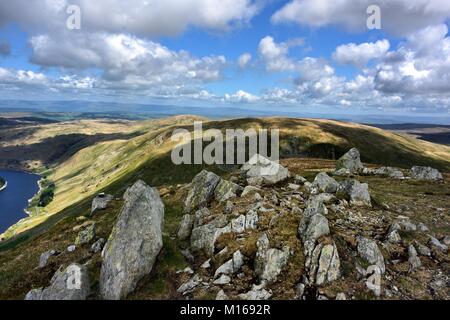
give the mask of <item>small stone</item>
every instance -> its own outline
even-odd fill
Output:
[[[301,300],[303,297],[305,289],[305,285],[302,283],[300,283],[296,285],[295,289],[296,295],[296,299],[297,299]]]
[[[209,269],[211,266],[211,259],[209,259],[205,261],[201,266],[201,268],[205,269]]]
[[[188,240],[191,234],[194,222],[194,216],[190,214],[185,214],[182,218],[178,229],[177,236],[180,241],[183,241]]]
[[[245,230],[246,221],[246,217],[243,215],[241,215],[237,218],[232,220],[231,223],[231,231],[235,233],[243,233]]]
[[[442,181],[443,177],[441,173],[436,169],[429,167],[413,166],[410,172],[410,174],[412,179],[420,180],[437,181]]]
[[[231,278],[228,276],[224,274],[222,274],[218,279],[213,282],[213,284],[218,285],[225,285],[230,283],[231,282]]]
[[[185,283],[182,284],[177,290],[178,293],[185,295],[193,291],[197,286],[201,284],[202,280],[198,274],[195,275]]]
[[[385,267],[384,258],[376,242],[370,239],[359,237],[358,240],[357,249],[359,254],[367,263],[372,264],[378,266],[381,274],[385,273]]]
[[[233,255],[232,259],[229,260],[219,267],[216,271],[214,276],[216,279],[219,275],[226,274],[233,274],[240,270],[240,269],[243,265],[243,257],[240,251],[238,249]]]
[[[308,180],[303,177],[299,175],[296,175],[294,178],[294,182],[297,184],[302,185],[307,182],[307,181]]]
[[[244,197],[250,194],[254,194],[255,193],[263,191],[259,188],[254,186],[250,186],[250,185],[245,187],[241,195],[241,197]]]
[[[443,244],[447,246],[447,247],[450,246],[450,236],[445,236],[442,240]]]
[[[104,193],[100,193],[93,199],[91,207],[91,215],[92,215],[98,211],[106,209],[111,201],[113,200],[113,196]]]
[[[93,243],[90,249],[90,252],[95,254],[101,251],[103,247],[106,242],[107,241],[103,238],[99,238],[94,244]]]
[[[347,300],[346,295],[343,293],[339,293],[337,294],[335,299],[338,300]]]
[[[388,242],[395,244],[400,243],[402,240],[400,235],[397,230],[392,230],[394,231],[390,232],[387,239],[388,239]]]
[[[415,245],[417,249],[417,251],[420,255],[425,256],[431,256],[431,250],[426,246],[416,241],[415,240]]]
[[[413,245],[409,245],[408,250],[409,259],[408,257],[409,268],[409,272],[412,272],[421,267],[421,262],[420,258],[419,258],[416,250]]]
[[[378,265],[371,265],[373,266],[369,266],[366,272],[367,275],[369,275],[368,279],[366,281],[366,285],[369,290],[371,290],[378,298],[381,294],[381,275],[382,273]]]
[[[296,184],[294,184],[290,183],[289,185],[288,183],[288,188],[294,191],[296,191],[300,189],[300,185]]]
[[[228,296],[227,296],[223,290],[221,290],[217,293],[215,301],[216,300],[229,300]]]
[[[429,230],[429,228],[423,223],[419,223],[418,225],[419,231],[424,232],[428,232]]]
[[[75,245],[71,245],[67,247],[67,251],[70,252],[74,252],[76,250],[76,246]]]
[[[263,284],[259,285],[253,285],[252,289],[246,293],[242,294],[239,294],[239,298],[243,300],[268,300],[272,296],[271,292],[270,292],[265,289]]]
[[[48,261],[50,257],[55,255],[58,253],[54,250],[50,250],[41,254],[39,262],[39,268],[44,268],[47,264]]]
[[[324,172],[320,172],[315,178],[314,182],[312,183],[312,187],[317,189],[320,193],[335,193],[340,185],[336,182],[336,180],[330,177],[325,173]]]
[[[82,245],[90,243],[95,237],[95,223],[88,226],[83,230],[79,232],[77,237],[75,241],[75,245]]]
[[[242,166],[241,170],[241,174],[246,177],[248,184],[251,185],[261,186],[262,185],[273,185],[285,180],[290,176],[289,170],[278,163],[258,154],[253,155],[248,162]]]
[[[430,235],[429,245],[430,243],[431,247],[437,249],[437,250],[442,252],[445,253],[448,251],[448,247],[440,242],[439,240],[431,236]]]

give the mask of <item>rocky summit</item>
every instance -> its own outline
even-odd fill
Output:
[[[100,194],[93,199],[91,212],[64,220],[57,225],[64,233],[64,237],[52,232],[36,242],[35,255],[31,254],[33,282],[29,282],[20,297],[30,300],[137,299],[185,299],[250,300],[281,299],[316,300],[401,299],[449,299],[448,250],[450,243],[446,176],[434,169],[414,167],[410,169],[382,166],[367,166],[361,162],[359,150],[351,149],[337,162],[320,162],[301,159],[287,159],[277,163],[258,155],[239,168],[220,174],[205,169],[195,172],[188,183],[154,188],[141,180],[131,183],[124,193],[107,197]],[[25,259],[25,254],[14,259]]]

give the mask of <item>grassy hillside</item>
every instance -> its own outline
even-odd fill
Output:
[[[82,214],[89,210],[90,199],[101,190],[119,196],[128,184],[140,178],[154,186],[173,185],[190,181],[194,175],[202,169],[201,165],[174,166],[169,158],[173,144],[169,139],[174,129],[182,127],[191,130],[194,117],[181,116],[166,119],[138,122],[129,122],[125,131],[121,133],[122,125],[113,124],[105,133],[91,121],[78,123],[89,139],[89,143],[72,145],[58,157],[59,161],[53,160],[46,164],[52,167],[46,178],[56,185],[53,200],[44,208],[39,208],[40,213],[22,221],[4,234],[4,238],[10,238],[14,235],[22,239],[30,235],[20,234],[28,229],[32,235],[38,233],[64,216]],[[450,147],[426,142],[363,125],[326,120],[268,118],[266,119],[244,119],[204,122],[204,129],[213,128],[223,129],[276,128],[280,129],[281,146],[281,156],[285,158],[300,157],[312,157],[334,159],[339,157],[351,147],[357,147],[361,152],[363,162],[408,168],[414,165],[428,165],[450,172]],[[45,134],[51,135],[53,139],[67,139],[67,133],[74,133],[77,124],[71,123],[67,132],[63,123],[41,126],[36,143],[28,143],[28,147],[32,149],[46,141]],[[209,169],[224,174],[228,168],[222,166]],[[106,141],[96,139],[104,134],[111,135]],[[58,130],[54,126],[60,126]]]

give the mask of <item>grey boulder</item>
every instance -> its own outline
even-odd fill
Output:
[[[382,274],[385,272],[385,265],[384,258],[376,242],[370,239],[365,238],[361,237],[358,237],[357,246],[357,250],[360,257],[364,259],[368,264],[377,266]]]
[[[335,193],[337,190],[339,185],[335,179],[331,177],[329,177],[326,173],[322,172],[318,174],[317,174],[312,184],[312,187],[317,189],[320,193]]]
[[[194,222],[194,216],[190,214],[185,214],[182,218],[178,229],[177,236],[179,240],[184,241],[190,238]]]
[[[204,170],[195,176],[191,183],[190,190],[184,204],[184,209],[185,213],[190,213],[196,210],[207,206],[207,205],[213,197],[216,188],[222,179],[214,173]]]
[[[142,181],[138,181],[124,193],[125,203],[118,217],[112,232],[103,251],[103,260],[100,278],[100,292],[103,299],[115,300],[123,298],[135,289],[138,281],[144,276],[150,273],[163,244],[162,233],[164,221],[164,206],[157,190],[148,186]]]
[[[261,282],[272,282],[276,280],[278,276],[286,265],[288,261],[290,255],[290,251],[288,247],[285,247],[281,250],[273,248],[269,248],[269,241],[266,234],[264,234],[257,240],[257,251],[255,261],[255,271],[259,278]]]
[[[256,154],[245,164],[241,167],[241,174],[246,178],[249,185],[259,186],[264,185],[273,185],[285,180],[290,176],[288,169],[284,167],[280,164],[276,162],[272,161],[261,155]]]
[[[93,200],[91,206],[91,215],[95,213],[96,211],[103,210],[107,208],[110,202],[113,198],[113,196],[108,194],[103,193],[99,193]]]
[[[337,192],[337,198],[348,200],[351,205],[356,206],[366,206],[371,207],[371,199],[367,183],[361,183],[356,180],[345,180],[339,184]]]
[[[410,175],[412,179],[421,180],[435,181],[439,181],[443,180],[443,177],[441,173],[436,169],[429,167],[415,166],[410,170]]]
[[[84,266],[77,264],[71,264],[64,270],[59,270],[56,272],[51,280],[50,286],[43,289],[34,289],[27,293],[25,300],[86,300],[90,292],[90,283],[87,268]]]
[[[220,202],[224,202],[230,199],[238,196],[243,190],[243,188],[235,183],[232,182],[227,180],[222,179],[215,189],[214,193],[216,201]]]
[[[357,148],[352,148],[345,154],[339,159],[337,160],[336,167],[336,171],[343,172],[347,172],[351,174],[361,173],[364,167],[360,159],[360,154]]]

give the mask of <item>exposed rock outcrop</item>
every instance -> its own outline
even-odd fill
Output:
[[[290,255],[290,251],[289,247],[285,247],[281,250],[269,247],[269,241],[267,236],[265,233],[257,240],[257,251],[255,261],[255,271],[259,278],[262,283],[268,282],[269,283],[275,281],[287,263]]]
[[[184,211],[187,213],[191,213],[198,209],[205,207],[210,201],[213,198],[216,187],[221,182],[221,178],[214,173],[203,170],[199,174],[195,176],[191,183],[191,187],[188,195],[185,201],[184,206]]]
[[[436,169],[429,167],[415,166],[410,170],[410,175],[412,179],[420,180],[437,181],[442,181],[443,177],[441,173]]]
[[[158,255],[163,245],[162,232],[164,221],[164,206],[157,190],[148,186],[142,181],[138,181],[124,193],[125,203],[118,217],[114,228],[103,251],[103,260],[100,278],[100,288],[101,296],[105,299],[120,299],[125,297],[134,290],[138,281],[145,275],[150,273]]]

